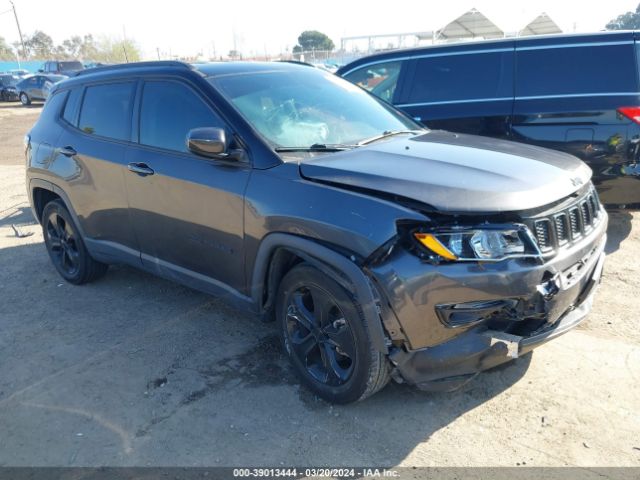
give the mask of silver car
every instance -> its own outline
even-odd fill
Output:
[[[37,74],[25,78],[16,85],[20,101],[25,106],[29,105],[34,101],[46,101],[52,86],[69,77],[62,75],[51,75]]]

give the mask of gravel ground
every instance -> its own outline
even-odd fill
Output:
[[[0,423],[0,466],[40,465],[71,466],[129,465],[178,466],[384,465],[421,466],[640,466],[640,343],[638,282],[640,275],[640,213],[612,212],[608,246],[609,258],[593,312],[579,328],[505,367],[482,375],[458,392],[442,394],[424,393],[402,385],[392,385],[363,403],[341,407],[330,406],[300,387],[281,354],[273,327],[229,308],[216,299],[129,268],[114,266],[103,280],[78,288],[62,282],[48,260],[39,226],[34,224],[25,197],[22,139],[40,110],[0,104]],[[33,235],[18,239],[11,225]]]

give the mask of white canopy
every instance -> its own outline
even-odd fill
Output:
[[[448,24],[437,32],[436,39],[461,39],[482,38],[487,39],[504,37],[504,32],[497,26],[479,11],[473,8]]]
[[[560,28],[547,14],[543,12],[521,30],[518,34],[520,36],[539,35],[548,34],[563,33]]]

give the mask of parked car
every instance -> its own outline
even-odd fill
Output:
[[[607,32],[595,34],[540,36],[493,41],[440,45],[381,53],[359,59],[342,68],[336,73],[398,107],[430,128],[482,135],[537,145],[571,153],[584,160],[594,171],[593,180],[604,204],[640,206],[640,91],[638,72],[638,32]]]
[[[383,387],[391,377],[427,389],[452,389],[466,383],[479,372],[518,357],[578,325],[590,309],[603,266],[607,216],[590,181],[591,170],[577,158],[564,153],[506,141],[424,129],[406,115],[329,72],[290,63],[226,63],[191,66],[178,62],[150,62],[92,69],[55,86],[38,121],[26,137],[27,186],[33,213],[42,226],[46,248],[58,273],[70,283],[80,284],[100,278],[111,263],[125,263],[225,298],[267,320],[276,319],[285,351],[304,384],[330,402],[349,402],[365,398]]]
[[[72,76],[76,74],[80,71],[84,70],[84,65],[79,61],[47,61],[39,71],[40,73],[60,75],[68,76]]]
[[[23,79],[17,83],[16,88],[18,92],[19,99],[23,105],[30,105],[34,101],[44,101],[48,98],[50,90],[54,84],[68,78],[68,77],[60,75],[47,75],[37,74]]]
[[[16,87],[17,79],[13,75],[5,74],[0,74],[0,101],[14,101],[18,100],[18,93]]]

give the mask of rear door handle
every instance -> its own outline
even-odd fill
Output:
[[[76,150],[73,147],[67,146],[60,148],[59,151],[62,155],[69,157],[72,157],[76,155],[77,154]]]
[[[139,174],[141,176],[153,175],[155,173],[154,170],[144,163],[129,163],[128,166],[128,170],[135,173]]]

